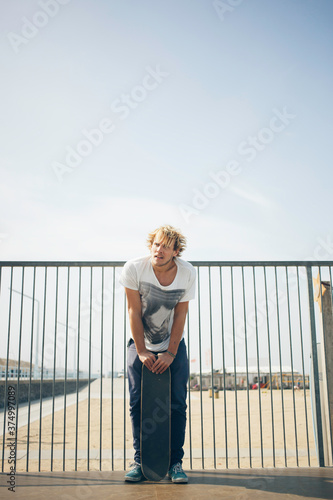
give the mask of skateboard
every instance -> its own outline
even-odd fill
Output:
[[[165,477],[168,471],[170,462],[170,454],[171,420],[170,416],[171,408],[171,379],[170,368],[161,374],[155,374],[143,365],[142,368],[141,391],[141,423],[140,430],[141,466],[142,472],[146,479],[153,481],[160,481]]]

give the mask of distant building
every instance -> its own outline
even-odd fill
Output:
[[[234,367],[226,367],[225,372],[216,370],[213,374],[213,386],[219,390],[223,390],[225,381],[225,389],[229,390],[240,389],[252,388],[256,384],[258,384],[258,368],[253,366],[247,368],[236,366],[236,377]],[[303,388],[303,375],[294,369],[293,375],[290,366],[282,366],[282,378],[280,368],[281,367],[271,366],[271,383],[273,389],[280,389],[283,382],[283,388],[292,388],[294,378],[294,387]],[[266,388],[270,388],[270,371],[268,366],[262,366],[260,369],[260,384]],[[208,390],[212,385],[212,376],[211,371],[204,371],[201,376],[202,390]],[[200,373],[193,373],[191,376],[191,388],[200,387]],[[309,389],[309,375],[304,375],[305,387]]]
[[[8,362],[8,373],[7,378],[17,378],[18,374],[18,361],[9,359]],[[22,361],[20,363],[20,378],[30,378],[30,362]],[[0,357],[0,378],[6,378],[6,359]],[[34,363],[31,366],[32,374],[34,370]]]

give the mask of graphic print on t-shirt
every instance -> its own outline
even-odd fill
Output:
[[[148,282],[140,282],[139,287],[139,292],[141,296],[143,314],[142,319],[144,328],[145,336],[150,343],[154,344],[158,344],[164,341],[170,335],[169,326],[172,313],[174,308],[184,295],[186,289],[164,290]]]

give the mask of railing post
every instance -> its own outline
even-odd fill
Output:
[[[324,467],[324,455],[323,440],[322,425],[321,408],[320,399],[319,376],[318,364],[316,331],[315,324],[314,301],[312,277],[312,269],[310,265],[306,265],[307,275],[310,320],[311,342],[311,352],[313,371],[313,380],[315,395],[315,401],[316,431],[317,435],[316,435],[318,450],[318,459],[320,467]]]
[[[323,430],[324,452],[325,466],[332,466],[332,461],[333,445],[332,441],[333,419],[333,316],[331,288],[331,282],[322,281],[321,272],[319,274],[319,285],[318,301],[320,301],[321,318],[322,322],[320,353],[320,369],[322,373],[322,378],[320,381],[320,385],[322,397]]]

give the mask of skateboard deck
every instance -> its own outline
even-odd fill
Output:
[[[157,374],[153,373],[143,365],[142,368],[141,391],[141,425],[140,429],[141,465],[142,471],[146,479],[153,481],[160,481],[165,477],[169,469],[170,457],[170,443],[171,431],[170,424],[171,420],[170,416],[171,408],[171,376],[169,367],[163,374]]]

